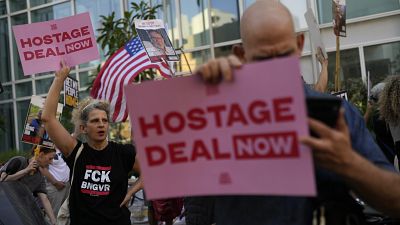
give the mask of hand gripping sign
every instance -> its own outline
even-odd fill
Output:
[[[78,15],[56,20],[30,24],[13,26],[13,29],[23,69],[25,75],[29,75],[42,72],[53,71],[60,69],[60,63],[61,59],[65,59],[67,66],[73,66],[82,63],[88,62],[99,58],[99,54],[96,43],[89,13],[78,14]]]
[[[139,159],[147,196],[152,199],[182,196],[228,194],[253,195],[316,195],[310,150],[298,142],[299,136],[308,134],[303,86],[300,76],[298,59],[290,58],[270,61],[246,65],[240,70],[235,71],[235,81],[231,83],[223,82],[217,86],[207,86],[196,76],[153,82],[146,82],[139,85],[128,85],[125,90]]]

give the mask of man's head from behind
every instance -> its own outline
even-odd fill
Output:
[[[262,1],[257,1],[244,12],[241,22],[241,30],[242,46],[236,46],[233,48],[234,54],[238,56],[243,62],[250,62],[279,57],[294,55],[300,56],[301,54],[304,42],[304,38],[303,34],[295,35],[294,26],[291,15],[288,9],[276,0],[264,0]]]
[[[165,44],[164,39],[160,32],[156,30],[150,30],[149,29],[148,34],[154,47],[161,49],[165,49]]]

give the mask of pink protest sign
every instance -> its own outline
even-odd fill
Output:
[[[127,85],[125,89],[135,141],[146,193],[149,199],[154,199],[181,196],[210,195],[292,195],[311,196],[316,194],[311,152],[308,148],[299,144],[299,136],[308,135],[304,92],[300,75],[298,58],[286,58],[247,65],[235,72],[235,81],[231,83],[224,82],[217,86],[207,86],[196,76],[153,82],[145,82],[139,85]]]
[[[72,66],[99,58],[99,54],[96,43],[89,13],[81,14],[56,20],[29,24],[13,26],[13,31],[15,36],[19,54],[25,75],[30,75],[36,73],[59,70],[61,58],[65,60],[68,66]]]

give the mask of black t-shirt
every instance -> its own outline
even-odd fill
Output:
[[[135,160],[135,148],[131,145],[118,144],[114,142],[109,142],[108,146],[103,150],[100,151],[92,149],[89,145],[85,143],[81,154],[78,158],[76,163],[73,184],[71,188],[69,207],[70,209],[71,225],[106,225],[113,224],[130,225],[130,211],[125,207],[119,207],[125,196],[127,191],[127,187],[128,173],[132,170]],[[66,161],[71,170],[72,175],[73,165],[77,151],[82,143],[80,141]]]

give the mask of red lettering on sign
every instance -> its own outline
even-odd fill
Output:
[[[185,142],[176,142],[167,144],[166,148],[159,146],[149,146],[145,148],[145,150],[148,166],[159,166],[167,163],[172,164],[176,164],[192,162],[199,160],[222,160],[231,158],[231,152],[222,152],[219,147],[217,139],[212,139],[211,143],[206,143],[202,140],[195,140],[190,146]]]
[[[166,115],[164,121],[164,127],[169,131],[173,133],[177,133],[182,131],[184,129],[185,125],[185,119],[183,115],[178,112],[171,112]]]
[[[92,47],[93,47],[93,42],[92,44],[91,38],[87,38],[82,40],[81,40],[67,44],[65,46],[66,51],[68,54],[74,52],[86,49]]]
[[[227,126],[229,127],[233,125],[233,123],[239,123],[242,125],[248,125],[248,123],[240,107],[237,103],[233,104],[232,104],[228,115]]]
[[[191,110],[188,112],[188,118],[189,122],[188,123],[188,127],[193,130],[199,130],[204,129],[207,125],[207,121],[204,117],[205,112],[201,109],[200,108],[196,108]]]
[[[233,137],[233,143],[235,155],[236,159],[254,159],[277,158],[295,158],[299,156],[298,142],[296,132],[292,132],[270,133],[265,134],[243,135],[238,135]]]
[[[286,98],[282,98],[274,99],[273,102],[275,114],[275,120],[278,122],[283,122],[294,121],[295,117],[292,111],[290,110],[292,109],[291,107],[293,103],[293,98],[291,97],[284,97]]]
[[[153,122],[146,123],[144,118],[143,117],[139,117],[139,125],[141,133],[141,134],[143,137],[147,137],[148,135],[148,130],[151,129],[155,129],[157,134],[160,135],[162,134],[161,126],[160,121],[160,119],[158,115],[154,115],[153,118]]]
[[[184,142],[181,142],[177,143],[173,143],[168,145],[168,147],[170,155],[171,163],[178,163],[187,162],[188,160],[184,153],[185,144]]]
[[[268,123],[295,121],[295,115],[293,111],[293,97],[282,97],[270,100],[270,105],[264,100],[255,100],[244,106],[237,103],[212,105],[204,108],[200,108],[198,107],[190,109],[186,112],[170,111],[163,115],[159,114],[153,115],[153,119],[148,120],[143,117],[139,117],[139,124],[142,137],[148,137],[149,131],[154,130],[156,135],[162,135],[166,132],[175,133],[185,132],[185,130],[200,130],[208,128],[214,129],[217,128],[228,128],[234,126],[246,126],[250,124],[256,124],[260,125]]]
[[[158,146],[151,146],[145,148],[146,156],[149,166],[156,166],[165,163],[166,159],[166,153],[162,147]]]

